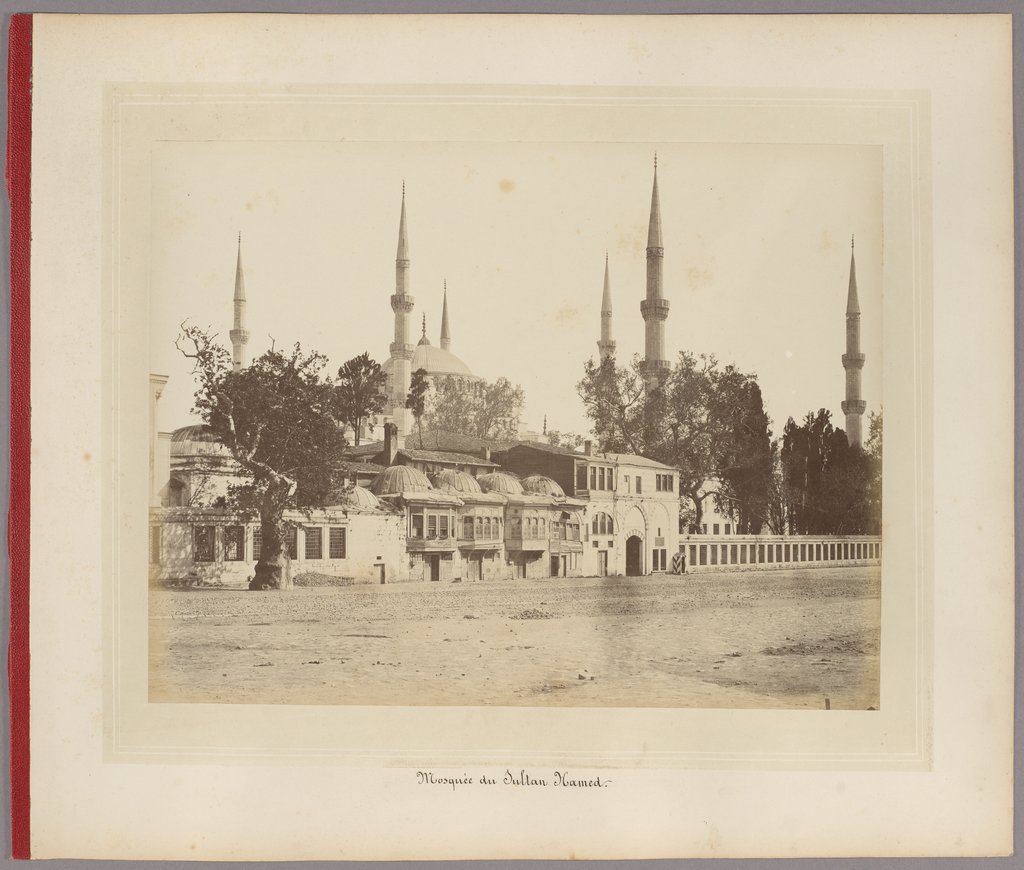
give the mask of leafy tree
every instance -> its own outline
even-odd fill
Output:
[[[725,514],[734,520],[738,534],[758,534],[769,521],[769,502],[774,468],[770,421],[764,410],[760,387],[751,379],[738,385],[735,391],[738,402],[732,431],[725,441],[718,475],[720,483],[718,501]]]
[[[287,353],[272,348],[240,371],[233,371],[229,352],[207,331],[183,324],[175,345],[191,361],[198,384],[194,408],[234,457],[249,481],[228,491],[233,507],[259,516],[262,536],[261,552],[250,589],[291,588],[290,562],[284,548],[286,526],[284,511],[297,506],[296,492],[324,493],[336,484],[333,460],[345,445],[335,389],[330,377],[322,375],[328,360],[316,351],[304,352],[298,343]]]
[[[868,512],[870,531],[875,534],[881,534],[882,500],[882,453],[883,421],[882,412],[876,414],[872,411],[869,415],[869,433],[865,448],[868,458],[869,477],[868,500]]]
[[[675,467],[679,471],[680,493],[692,503],[692,524],[701,527],[705,498],[721,491],[723,504],[737,504],[749,526],[760,526],[767,509],[767,488],[770,475],[770,434],[756,379],[730,365],[720,366],[714,356],[681,353],[667,377],[654,389],[648,388],[638,356],[626,367],[619,367],[611,357],[598,363],[587,361],[578,389],[601,449],[611,452],[626,452],[646,456]]]
[[[419,437],[420,450],[423,448],[422,420],[426,410],[426,401],[430,386],[425,369],[419,368],[412,374],[409,392],[406,399],[405,407],[411,410],[416,421]]]
[[[459,378],[446,377],[435,379],[426,417],[431,430],[445,431],[484,438],[507,439],[515,438],[518,431],[518,423],[524,401],[524,390],[519,386],[513,386],[505,377],[491,383],[485,381],[468,384]]]
[[[597,363],[588,359],[584,365],[584,377],[576,387],[585,410],[593,425],[593,432],[601,449],[608,452],[624,452],[642,455],[649,446],[644,440],[644,420],[648,396],[639,358],[635,355],[629,367],[619,367],[613,358],[606,358]]]
[[[877,524],[872,518],[870,499],[871,475],[871,457],[859,447],[850,447],[844,430],[832,427],[828,410],[820,409],[817,413],[809,412],[800,426],[790,418],[784,431],[781,459],[790,532],[800,534],[847,534],[864,533],[876,530]]]
[[[682,352],[664,385],[661,412],[663,433],[660,442],[652,445],[654,458],[676,467],[680,477],[680,494],[689,497],[694,507],[694,526],[701,528],[704,500],[712,493],[722,493],[725,505],[734,497],[721,482],[728,472],[739,478],[745,458],[745,441],[754,441],[745,432],[754,415],[754,396],[749,387],[755,383],[753,376],[742,373],[732,365],[721,366],[713,355],[696,355]],[[749,501],[753,496],[749,485],[742,495]],[[755,394],[759,405],[760,390]]]
[[[386,374],[379,363],[370,358],[369,353],[364,353],[349,360],[338,369],[338,377],[336,383],[337,398],[341,419],[353,429],[355,446],[360,444],[361,431],[364,421],[383,410],[385,401]]]
[[[783,535],[787,530],[787,505],[784,479],[780,454],[781,440],[777,439],[772,442],[772,471],[768,482],[766,524],[770,534]]]
[[[563,432],[556,430],[548,430],[547,433],[548,442],[551,446],[560,447],[567,449],[574,450],[582,445],[585,439],[579,434],[568,432]]]

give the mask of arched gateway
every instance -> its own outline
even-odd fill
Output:
[[[640,576],[644,573],[643,568],[643,541],[638,535],[632,535],[626,539],[626,576]]]

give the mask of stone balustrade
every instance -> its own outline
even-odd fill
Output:
[[[698,573],[714,571],[755,570],[775,568],[790,568],[881,564],[881,540],[879,536],[858,535],[844,536],[822,535],[690,535],[680,540],[680,550],[685,556],[685,573]]]

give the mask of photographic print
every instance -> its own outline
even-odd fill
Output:
[[[870,710],[879,707],[882,410],[881,373],[882,151],[876,146],[659,141],[638,121],[633,142],[554,141],[556,119],[545,142],[486,141],[482,126],[458,142],[160,142],[152,156],[150,323],[153,475],[150,518],[150,701],[326,704],[797,707]],[[443,120],[447,106],[426,109]]]
[[[994,16],[170,16],[35,16],[31,34],[31,332],[12,345],[31,348],[31,798],[18,831],[34,856],[256,860],[550,858],[977,853],[1005,846],[1013,609],[1009,517],[1012,220],[1005,93],[1010,24]],[[969,424],[985,449],[965,451]]]

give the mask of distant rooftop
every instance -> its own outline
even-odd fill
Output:
[[[451,451],[425,450],[403,448],[397,452],[415,461],[448,464],[463,464],[487,467],[496,467],[495,463],[474,455]]]

